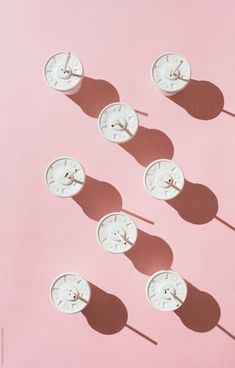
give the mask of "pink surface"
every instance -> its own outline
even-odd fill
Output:
[[[0,310],[2,334],[2,366],[9,368],[69,367],[96,368],[139,367],[228,368],[235,366],[234,345],[234,256],[234,170],[235,116],[234,93],[235,76],[234,69],[234,2],[194,1],[76,1],[16,1],[8,0],[1,5],[1,186],[1,254],[0,267],[1,305]],[[123,209],[149,220],[149,222],[133,217],[140,231],[137,247],[125,255],[113,255],[106,252],[97,244],[95,233],[98,219],[107,212]],[[42,78],[43,63],[50,53],[69,50],[80,57],[84,64],[86,78],[79,95],[74,98],[69,98],[49,88]],[[155,58],[166,51],[176,51],[183,54],[191,63],[194,81],[182,94],[171,100],[161,95],[154,87],[150,79],[150,67]],[[179,272],[189,283],[189,294],[186,304],[176,313],[161,313],[150,306],[145,297],[145,288],[149,275],[162,268],[171,268]],[[135,140],[123,147],[107,142],[97,130],[97,115],[103,106],[118,99],[145,113],[139,115],[141,128]],[[170,203],[154,200],[145,192],[142,181],[145,166],[152,160],[162,157],[174,159],[183,168],[187,181],[183,194]],[[93,300],[84,314],[66,315],[55,310],[49,300],[49,291],[52,280],[59,274],[68,271],[78,272],[93,284]],[[89,178],[86,188],[76,200],[58,198],[47,191],[43,177],[45,168],[53,158],[65,155],[75,157],[82,163]]]

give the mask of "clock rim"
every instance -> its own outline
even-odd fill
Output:
[[[98,244],[106,251],[113,254],[122,254],[126,253],[134,247],[136,243],[138,236],[138,229],[134,220],[125,214],[121,212],[110,212],[102,217],[97,225],[96,232],[96,236]],[[116,215],[121,215],[125,217],[133,223],[135,227],[136,232],[134,241],[133,246],[132,246],[126,250],[122,251],[114,252],[104,247],[99,238],[99,229],[102,223],[106,218],[111,216],[115,216]]]
[[[46,73],[45,72],[47,64],[51,58],[57,55],[62,54],[68,54],[68,52],[64,51],[60,52],[56,52],[55,54],[53,54],[47,58],[43,65],[43,73],[44,79],[49,86],[50,87],[53,89],[54,89],[59,92],[65,93],[72,92],[75,88],[76,90],[78,86],[81,85],[82,81],[84,77],[84,67],[82,62],[75,54],[69,53],[72,55],[76,57],[79,61],[81,65],[82,69],[82,74],[81,78],[78,79],[78,84],[77,82],[74,86],[67,89],[62,89],[64,90],[55,87],[50,84],[46,77]]]
[[[99,114],[98,119],[97,126],[98,124],[98,129],[104,138],[113,143],[120,144],[126,143],[127,142],[134,138],[139,128],[139,119],[138,115],[131,105],[121,102],[115,102],[107,105],[103,108]],[[100,125],[101,122],[100,121],[102,115],[106,109],[115,105],[121,105],[129,107],[132,110],[136,117],[137,121],[137,126],[135,131],[132,137],[128,137],[125,140],[118,142],[113,139],[109,138],[106,137],[103,132]]]
[[[188,288],[186,281],[184,279],[179,273],[174,270],[168,269],[170,270],[162,269],[164,270],[160,270],[151,275],[148,280],[145,289],[146,297],[150,305],[161,312],[171,312],[176,310],[182,306],[186,299],[187,298]],[[150,284],[154,278],[162,273],[166,273],[165,272],[176,274],[182,279],[183,285],[184,283],[186,294],[185,292],[185,297],[182,304],[175,308],[171,310],[166,310],[160,309],[155,306],[152,304],[148,295],[148,291]]]
[[[187,58],[183,56],[183,55],[176,52],[168,52],[160,55],[152,64],[150,73],[151,79],[155,87],[162,92],[171,95],[173,95],[181,91],[188,86],[188,85],[191,80],[192,74],[192,69],[190,63],[189,63]],[[180,56],[188,63],[190,71],[189,79],[185,84],[184,86],[174,91],[167,90],[163,88],[160,87],[156,82],[153,75],[153,71],[155,63],[162,57],[169,55],[175,55]]]
[[[50,192],[58,197],[63,198],[70,198],[76,196],[84,187],[86,180],[86,174],[83,165],[77,160],[71,157],[65,156],[61,156],[63,157],[58,157],[50,162],[46,168],[44,174],[44,181],[49,191]],[[48,186],[47,179],[47,174],[49,169],[53,163],[59,160],[64,160],[62,159],[67,159],[72,160],[78,163],[82,170],[84,175],[84,180],[83,184],[79,190],[75,193],[72,195],[61,195],[57,194],[51,190],[52,189]]]
[[[67,272],[60,274],[55,278],[53,280],[51,284],[50,291],[50,300],[52,304],[55,309],[62,313],[69,314],[74,314],[79,313],[86,308],[90,301],[91,297],[91,287],[89,283],[85,278],[74,272]],[[68,276],[69,275],[73,275],[77,276],[83,280],[87,285],[87,286],[89,293],[87,302],[85,306],[81,309],[77,311],[73,311],[65,312],[58,308],[57,307],[53,301],[52,296],[52,290],[53,286],[58,279],[64,276]]]
[[[178,196],[182,191],[184,187],[185,183],[185,176],[183,171],[180,165],[173,160],[163,158],[151,162],[146,168],[144,172],[143,179],[143,181],[144,187],[147,192],[152,197],[158,200],[164,201],[168,201]],[[165,198],[167,199],[161,198],[159,198],[151,194],[147,187],[146,181],[146,177],[147,173],[151,166],[152,166],[158,162],[162,162],[160,161],[166,161],[174,163],[181,171],[183,176],[183,185],[180,192],[176,193],[175,195],[170,198]]]

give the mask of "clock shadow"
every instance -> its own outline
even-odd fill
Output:
[[[191,79],[187,87],[177,94],[173,96],[169,96],[168,98],[183,108],[193,117],[197,119],[204,120],[210,120],[215,118],[223,111],[224,103],[224,97],[222,91],[214,84],[208,81],[200,81]]]
[[[93,220],[99,221],[102,217],[111,212],[120,212],[122,207],[122,198],[118,190],[114,186],[109,183],[102,181],[97,180],[91,177],[86,175],[86,179],[85,184],[82,190],[76,196],[72,197],[75,202],[81,207],[83,211],[87,216]]]
[[[168,136],[163,132],[159,130],[155,129],[149,129],[142,126],[139,126],[138,130],[135,136],[129,141],[125,143],[119,145],[136,159],[137,162],[146,167],[153,161],[161,158],[172,159],[174,152],[174,147],[172,142]]]
[[[221,313],[220,307],[218,303],[213,296],[203,291],[199,290],[194,286],[185,280],[187,284],[187,296],[185,301],[180,308],[179,308],[174,312],[181,320],[184,325],[188,328],[193,331],[202,333],[207,332],[211,330],[216,327],[220,319]]]
[[[137,240],[134,246],[128,251],[124,254],[133,264],[136,269],[140,272],[147,275],[151,275],[156,272],[163,269],[168,269],[171,267],[173,260],[173,254],[172,250],[168,244],[164,240],[159,237],[151,235],[142,231],[138,229],[138,235]]]
[[[154,224],[154,222],[140,215],[126,209],[122,208],[122,199],[121,195],[117,189],[110,183],[98,180],[86,175],[86,179],[85,184],[82,190],[76,195],[71,198],[80,206],[83,211],[89,218],[93,220],[98,221],[103,217],[109,213],[114,212],[123,212],[134,217],[139,219],[152,225]]]
[[[89,303],[83,311],[81,312],[85,317],[90,327],[96,331],[102,334],[106,335],[110,335],[115,334],[119,332],[125,327],[129,330],[135,333],[139,336],[143,338],[147,341],[155,345],[159,345],[156,341],[134,327],[127,323],[128,317],[128,312],[126,307],[124,303],[116,295],[110,294],[91,283],[89,283],[91,290],[91,298]]]
[[[83,112],[89,116],[97,119],[102,109],[110,103],[119,102],[120,98],[117,89],[110,83],[104,80],[100,79],[95,79],[88,77],[84,77],[82,83],[80,90],[74,95],[68,96],[72,101],[79,105]]]
[[[123,302],[116,296],[108,293],[94,285],[89,282],[91,289],[91,298],[89,303],[86,307],[82,312],[86,318],[89,325],[96,331],[105,335],[109,335],[117,333],[123,329],[126,325],[128,317],[127,309]]]
[[[185,184],[183,189],[181,193],[176,197],[170,200],[166,201],[169,205],[173,207],[185,221],[195,224],[204,224],[209,222],[215,218],[218,211],[218,202],[217,198],[213,192],[209,188],[204,185],[190,182],[185,179]]]

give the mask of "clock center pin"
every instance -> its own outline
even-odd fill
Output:
[[[72,74],[72,70],[71,68],[67,66],[65,71],[64,67],[60,66],[57,69],[57,74],[58,78],[63,79],[65,80],[70,78]]]

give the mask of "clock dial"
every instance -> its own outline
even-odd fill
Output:
[[[50,57],[46,62],[44,68],[44,75],[47,82],[51,87],[55,89],[66,93],[74,89],[78,89],[80,87],[83,77],[84,73],[83,66],[80,60],[74,55],[70,53],[59,53]]]
[[[97,239],[100,245],[106,250],[112,253],[123,253],[127,251],[133,247],[136,241],[137,237],[137,229],[134,221],[127,216],[119,212],[115,212],[107,215],[101,219],[98,225],[97,230]]]
[[[162,311],[172,311],[178,309],[182,305],[186,298],[187,294],[187,286],[185,282],[181,276],[175,272],[170,270],[162,270],[152,275],[147,284],[146,291],[147,298],[149,302],[153,307]]]
[[[112,103],[114,104],[107,105],[101,112],[98,118],[98,127],[104,137],[110,141],[118,143],[123,143],[133,138],[136,133],[138,129],[138,117],[136,113],[131,106],[123,103]]]
[[[182,169],[177,165],[174,161],[166,159],[161,159],[153,162],[147,167],[144,176],[144,185],[147,191],[154,197],[158,199],[164,200],[168,200],[173,198],[177,196],[182,190],[184,185],[184,177]]]
[[[65,157],[61,157],[51,162],[46,170],[45,175],[45,181],[48,189],[54,194],[61,197],[70,197],[75,195],[80,192],[84,185],[85,181],[85,173],[83,168],[80,163],[75,160],[71,158]]]
[[[185,88],[189,81],[191,77],[191,69],[189,64],[187,60],[182,56],[178,54],[173,53],[169,53],[161,56],[155,61],[152,67],[151,72],[151,76],[154,83],[159,89],[166,93],[173,94]]]
[[[56,278],[51,287],[50,295],[51,301],[55,308],[60,311],[66,313],[75,313],[79,312],[85,308],[89,302],[91,294],[90,286],[87,281],[78,275],[71,273],[63,274]]]

